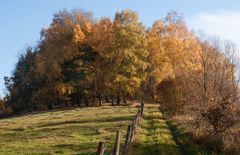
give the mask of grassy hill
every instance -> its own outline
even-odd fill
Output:
[[[122,141],[128,125],[133,118],[137,111],[137,108],[131,105],[127,105],[125,106],[107,106],[97,107],[79,108],[68,110],[55,111],[12,118],[4,119],[0,120],[0,154],[12,154],[10,155],[19,154],[17,155],[26,154],[78,154],[82,155],[95,153],[98,145],[98,142],[102,140],[106,140],[108,149],[107,152],[111,152],[114,141],[116,130],[120,129],[122,133]]]
[[[111,106],[105,105],[101,107],[94,107],[78,108],[65,110],[61,110],[29,115],[10,118],[0,120],[0,155],[31,154],[67,154],[92,155],[96,152],[99,141],[106,141],[107,149],[104,155],[111,155],[114,143],[115,135],[117,130],[121,130],[121,145],[125,144],[124,143],[127,127],[132,121],[138,110],[137,104],[130,104],[122,106]],[[206,150],[202,150],[192,142],[187,135],[181,133],[177,128],[182,125],[172,125],[167,118],[165,118],[160,110],[159,104],[145,104],[144,113],[137,128],[134,142],[130,147],[128,153],[130,155],[162,155],[203,154],[207,154]]]

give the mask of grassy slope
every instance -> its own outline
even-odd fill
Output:
[[[116,130],[119,129],[122,131],[122,141],[125,134],[126,128],[136,113],[137,109],[135,107],[125,106],[105,106],[101,107],[80,108],[69,110],[65,110],[19,117],[0,120],[0,154],[19,154],[17,155],[26,154],[78,154],[82,155],[87,154],[94,154],[97,148],[98,142],[102,140],[107,140],[107,147],[112,148]]]
[[[146,104],[143,118],[140,123],[140,125],[137,130],[137,135],[134,143],[129,152],[129,154],[134,155],[180,155],[181,153],[180,147],[175,143],[174,139],[166,121],[159,109],[159,105],[150,104]]]

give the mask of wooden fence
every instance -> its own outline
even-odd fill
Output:
[[[144,101],[142,100],[140,100],[140,106],[138,110],[138,112],[131,124],[127,127],[127,132],[124,144],[122,150],[122,154],[127,154],[128,149],[130,144],[134,141],[134,138],[136,133],[136,129],[140,120],[141,116],[142,117],[144,110]],[[120,150],[121,150],[120,146],[120,142],[121,132],[119,131],[117,131],[116,134],[115,142],[112,155],[120,155]],[[106,143],[104,142],[99,142],[98,148],[97,151],[97,155],[104,155],[104,152],[106,148]]]

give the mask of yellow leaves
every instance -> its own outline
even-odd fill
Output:
[[[150,54],[149,56],[150,64],[149,69],[150,73],[149,76],[154,77],[157,83],[160,83],[164,79],[171,77],[174,78],[176,74],[180,74],[181,71],[185,69],[191,70],[195,70],[197,65],[195,64],[197,59],[199,58],[199,54],[200,46],[195,36],[190,32],[188,30],[185,24],[182,20],[180,16],[175,13],[171,13],[166,17],[164,21],[160,20],[157,21],[153,24],[152,28],[148,30],[147,37],[147,48]]]
[[[159,20],[155,21],[155,22],[153,26],[153,29],[156,29],[163,30],[164,26],[164,22],[162,20]]]
[[[84,29],[86,32],[87,33],[91,33],[93,27],[92,23],[88,22],[84,24]]]
[[[68,84],[67,84],[61,83],[63,84],[59,84],[56,88],[59,94],[65,95],[69,95],[73,93],[74,91],[74,87],[72,85]]]
[[[124,76],[119,74],[117,75],[116,75],[115,79],[115,83],[122,82],[126,81],[128,79]]]
[[[91,34],[89,36],[87,39],[87,41],[92,47],[95,50],[103,57],[108,57],[109,53],[108,54],[108,49],[110,46],[112,42],[112,34],[113,30],[112,29],[112,25],[113,25],[110,19],[105,17],[103,18],[95,24],[93,25]]]
[[[79,24],[75,24],[77,25],[73,25],[73,41],[76,43],[82,43],[85,38],[85,37],[84,33],[83,33],[81,28]]]
[[[110,68],[114,74],[107,73],[111,80],[113,78],[113,87],[121,85],[120,91],[124,91],[130,93],[136,88],[139,88],[140,84],[144,79],[146,72],[145,70],[148,64],[146,60],[148,56],[148,52],[146,49],[146,31],[144,27],[140,21],[139,22],[138,14],[129,10],[125,10],[119,13],[116,13],[113,25],[112,26],[112,31],[109,33],[112,33],[112,40],[109,52],[110,63],[115,67]]]

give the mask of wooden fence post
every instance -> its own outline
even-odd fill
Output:
[[[128,126],[125,142],[124,146],[123,153],[126,154],[128,147],[129,143],[131,143],[133,142],[136,131],[136,128],[140,119],[143,114],[144,106],[144,102],[140,97],[140,107],[136,116],[133,121],[131,125]],[[119,155],[120,153],[120,135],[121,135],[120,131],[117,131],[116,134],[115,142],[113,150],[113,154],[111,155]],[[105,148],[106,146],[105,142],[99,142],[98,150],[97,151],[97,155],[104,155]]]
[[[135,131],[134,127],[135,129],[135,125],[136,124],[132,123],[131,128],[131,133],[130,131],[131,135],[130,138],[130,142],[133,142],[134,138],[134,133],[135,135],[134,131],[135,133],[134,129]]]
[[[105,142],[99,142],[98,148],[97,151],[97,155],[104,155],[105,148],[106,146]]]
[[[133,126],[129,125],[127,131],[125,142],[124,149],[124,155],[126,153],[128,148],[130,137],[132,127]]]
[[[117,131],[116,136],[115,143],[113,151],[113,155],[119,155],[120,151],[120,131]]]

